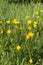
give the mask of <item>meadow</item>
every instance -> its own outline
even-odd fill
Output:
[[[19,3],[16,4],[12,3],[10,4],[7,2],[0,1],[0,65],[43,65],[43,4],[41,3],[36,3],[36,4],[32,2],[33,3],[28,4],[30,3],[26,4],[17,4]]]

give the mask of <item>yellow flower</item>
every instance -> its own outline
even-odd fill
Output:
[[[41,16],[37,16],[37,19],[41,18],[39,17]]]
[[[32,26],[35,28],[38,26],[35,24]]]
[[[27,23],[30,24],[33,22],[30,20],[28,20]]]
[[[43,12],[43,10],[40,10],[40,12]]]
[[[27,40],[31,38],[32,36],[33,38],[34,33],[33,32],[29,32],[26,36],[26,38]]]
[[[36,15],[40,13],[38,11],[34,13],[36,14]]]
[[[26,16],[26,18],[29,18],[29,16]]]
[[[10,29],[6,31],[8,32],[6,33],[11,34],[12,31]]]
[[[15,24],[19,24],[20,22],[15,19],[14,19],[13,23]]]
[[[29,32],[29,36],[31,37],[35,34],[33,32]]]
[[[34,24],[37,24],[36,20],[35,22],[34,20]]]
[[[22,27],[20,27],[20,30],[22,30]]]
[[[14,19],[13,22],[14,23],[18,20]]]
[[[33,63],[33,60],[30,58],[29,62],[30,64]]]
[[[14,23],[15,22],[18,20],[14,19]]]
[[[12,23],[16,24],[19,24],[21,22],[17,21]]]
[[[3,34],[3,30],[2,31],[1,29],[0,34]]]
[[[17,24],[15,27],[18,28]]]
[[[29,38],[30,40],[30,37],[28,33],[26,36],[27,41]]]
[[[10,24],[10,21],[6,21],[7,24]]]
[[[28,27],[28,30],[32,30],[32,27]]]
[[[0,25],[1,24],[4,22],[0,21]]]
[[[16,48],[18,50],[22,49],[20,48],[22,47],[18,45]]]
[[[37,22],[35,20],[33,26],[35,29],[37,26]]]

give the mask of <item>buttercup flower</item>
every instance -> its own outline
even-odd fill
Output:
[[[11,34],[12,31],[9,29],[8,31],[7,29],[7,34]]]
[[[41,10],[39,11],[43,13],[43,10]]]
[[[14,19],[13,22],[14,23],[18,20]]]
[[[18,20],[14,19],[14,23],[15,22]]]
[[[0,21],[0,25],[1,24],[4,22]]]
[[[37,24],[36,20],[35,22],[34,20],[34,24]]]
[[[37,26],[37,22],[35,20],[33,26],[35,29]]]
[[[22,49],[20,48],[22,47],[18,45],[16,48],[18,50]]]
[[[39,14],[38,10],[36,13],[35,11],[35,14]]]
[[[32,27],[28,27],[28,30],[32,30]]]
[[[19,24],[21,22],[17,21],[15,22],[13,23],[15,24]]]
[[[18,28],[17,24],[15,27]]]
[[[29,16],[26,16],[26,18],[29,18]]]
[[[29,36],[31,37],[35,34],[33,32],[29,32]]]
[[[29,34],[26,34],[26,38],[27,40],[31,38],[30,37]]]
[[[14,19],[13,23],[15,24],[19,24],[20,22],[15,19]]]
[[[35,24],[32,26],[35,28],[38,26]]]
[[[26,38],[27,40],[31,38],[32,36],[33,38],[34,33],[32,32],[28,32],[30,33],[26,34]]]
[[[30,64],[33,63],[33,60],[30,58],[29,62]]]
[[[22,30],[22,27],[20,27],[20,30]]]
[[[2,31],[1,29],[0,34],[3,34],[3,30]]]
[[[10,24],[10,21],[6,21],[7,24]]]
[[[37,16],[37,19],[41,18],[39,17],[41,16]]]
[[[30,20],[28,20],[27,23],[30,24],[33,22]]]

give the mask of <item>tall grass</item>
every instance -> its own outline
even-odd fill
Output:
[[[13,2],[18,3],[16,2],[21,3],[25,3],[25,2],[29,3],[34,2],[34,3],[41,2],[43,3],[43,0],[6,0],[10,3]]]
[[[8,4],[8,2],[4,1],[0,1],[0,65],[43,65],[43,4],[38,4],[40,3],[34,4],[30,3],[32,4],[21,4],[23,5],[19,4],[13,4],[15,3]]]

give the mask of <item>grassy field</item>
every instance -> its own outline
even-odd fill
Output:
[[[43,4],[39,3],[35,4],[34,3],[26,4],[15,4],[13,3],[9,4],[6,2],[0,1],[0,65],[43,65]]]

